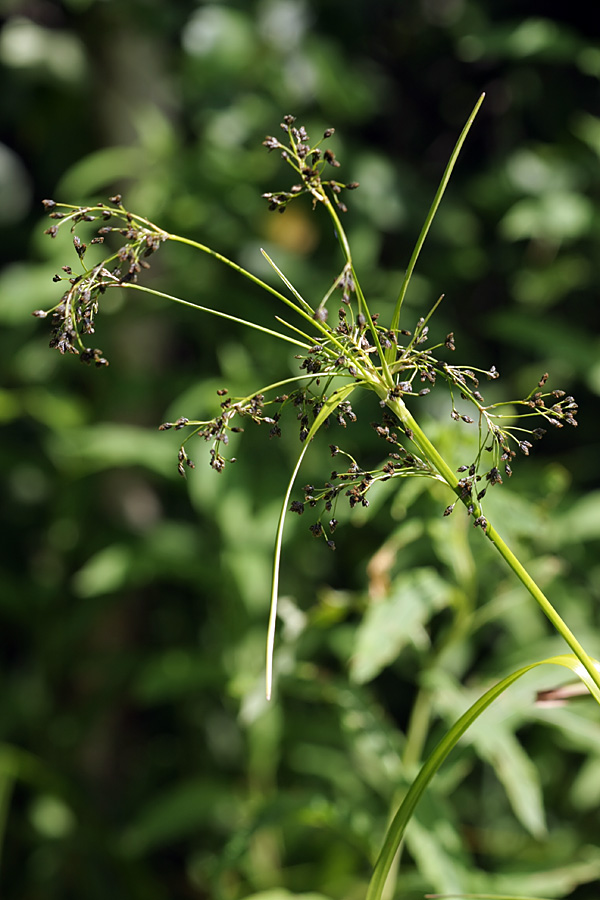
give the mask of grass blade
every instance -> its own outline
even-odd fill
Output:
[[[266,661],[266,698],[271,699],[273,680],[273,659],[277,612],[281,551],[285,518],[291,493],[299,470],[311,440],[329,415],[338,405],[352,393],[356,386],[356,381],[343,386],[335,391],[324,403],[322,408],[313,422],[289,481],[284,497],[277,527],[273,565],[271,598],[267,638]]]
[[[263,256],[274,270],[286,286],[304,308],[306,312],[313,314],[314,311],[308,302],[304,300],[304,299],[270,257],[262,247],[260,251]]]
[[[486,95],[482,94],[479,98],[464,127],[455,146],[441,181],[410,259],[401,287],[394,311],[391,324],[391,331],[398,330],[402,305],[418,258],[438,208],[467,135]],[[393,347],[386,352],[386,360],[389,364],[394,361],[396,349]]]
[[[382,849],[376,863],[366,900],[381,900],[387,877],[405,832],[406,828],[419,801],[429,783],[449,754],[470,726],[504,691],[525,674],[541,665],[554,664],[571,669],[586,685],[593,696],[600,702],[600,692],[587,671],[574,655],[565,654],[530,664],[515,671],[487,691],[459,718],[434,749],[425,762],[409,789],[387,832]],[[600,669],[600,664],[596,662],[596,667]]]

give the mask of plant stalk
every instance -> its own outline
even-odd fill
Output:
[[[562,637],[588,673],[596,686],[600,689],[600,672],[589,655],[531,576],[491,523],[487,522],[484,533],[536,602],[557,631]],[[386,395],[384,388],[374,384],[374,388],[381,398],[385,400],[388,407],[399,419],[412,436],[411,439],[461,501],[466,505],[473,504],[473,517],[477,518],[482,515],[480,506],[470,498],[463,500],[456,475],[414,419],[401,399],[393,399]]]

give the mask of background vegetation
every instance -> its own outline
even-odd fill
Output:
[[[277,443],[248,428],[235,452],[240,462],[217,477],[200,445],[186,483],[177,475],[176,438],[155,430],[164,419],[211,414],[220,386],[238,393],[295,364],[283,347],[142,295],[108,299],[96,339],[112,363],[98,373],[48,350],[46,330],[30,313],[59,299],[51,274],[74,261],[69,242],[45,238],[40,202],[45,197],[77,203],[122,191],[129,207],[164,226],[209,244],[269,279],[258,248],[263,245],[305,295],[321,295],[339,270],[327,221],[296,203],[282,216],[269,214],[260,193],[287,185],[279,160],[260,145],[289,111],[314,132],[335,125],[334,147],[346,179],[360,181],[345,219],[364,286],[382,310],[393,304],[408,257],[458,132],[481,90],[487,94],[414,277],[406,307],[416,319],[444,291],[432,330],[457,334],[457,360],[501,370],[503,395],[521,397],[542,374],[581,401],[580,428],[549,435],[493,499],[495,520],[591,652],[598,656],[600,497],[598,478],[600,151],[600,38],[582,5],[562,5],[559,15],[540,2],[243,0],[195,4],[155,0],[5,0],[0,38],[0,218],[3,264],[0,282],[2,535],[0,760],[1,896],[11,898],[144,900],[282,898],[290,891],[361,899],[390,812],[424,747],[492,681],[517,665],[564,649],[461,512],[443,519],[448,493],[427,490],[417,481],[374,495],[370,509],[352,512],[336,535],[336,554],[312,538],[303,519],[289,523],[284,551],[278,692],[270,707],[263,700],[263,658],[271,553],[278,506],[298,444],[292,429]],[[428,890],[482,890],[590,900],[599,893],[600,726],[590,702],[554,709],[536,708],[534,676],[488,713],[432,787],[409,836],[397,896],[416,899]],[[275,311],[269,299],[208,259],[173,245],[152,263],[152,286],[271,325]],[[469,433],[431,403],[432,431],[458,466]],[[366,406],[346,440],[366,464],[375,454]],[[312,452],[302,482],[327,474],[328,451]]]

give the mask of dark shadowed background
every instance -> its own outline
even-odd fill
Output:
[[[335,554],[309,534],[307,516],[289,523],[284,548],[277,695],[269,707],[264,700],[263,669],[272,549],[279,506],[299,446],[294,426],[278,442],[250,426],[235,447],[238,463],[217,476],[201,441],[194,449],[195,469],[184,482],[177,473],[177,437],[156,429],[166,418],[213,416],[220,386],[240,395],[298,371],[292,352],[252,332],[136,292],[107,296],[95,338],[112,365],[97,371],[48,349],[48,325],[30,314],[59,302],[52,274],[77,261],[67,235],[44,236],[43,198],[81,204],[122,192],[129,209],[211,246],[268,279],[261,245],[313,303],[326,291],[342,264],[326,219],[299,202],[281,216],[269,212],[260,193],[289,186],[283,163],[260,144],[292,112],[315,138],[330,125],[342,180],[360,181],[344,220],[373,310],[390,315],[407,262],[456,138],[481,91],[487,94],[417,267],[405,307],[408,327],[444,292],[445,300],[430,326],[438,341],[454,330],[457,362],[500,370],[499,397],[523,397],[543,374],[580,401],[579,428],[550,433],[489,501],[496,521],[592,654],[600,655],[598,632],[600,507],[598,456],[600,373],[600,38],[591,4],[454,0],[397,2],[278,0],[200,3],[153,0],[3,0],[0,39],[0,422],[2,549],[0,593],[0,896],[9,900],[238,900],[253,895],[280,900],[301,892],[360,900],[387,822],[414,763],[402,755],[414,698],[427,696],[431,731],[427,746],[495,677],[564,648],[461,512],[442,518],[449,494],[413,481],[378,492],[368,510],[340,511]],[[599,892],[600,725],[590,702],[549,710],[534,707],[534,678],[500,705],[453,756],[424,802],[408,841],[397,896],[414,900],[428,891],[481,891],[592,900]],[[167,246],[155,257],[146,284],[272,326],[276,302],[215,261],[182,246]],[[431,400],[429,430],[456,467],[469,455],[470,432],[450,420],[448,402]],[[368,422],[377,414],[364,403],[357,424],[335,437],[368,464],[379,459]],[[331,464],[323,441],[308,460],[299,484],[328,477]],[[446,630],[463,615],[465,635],[444,648]]]

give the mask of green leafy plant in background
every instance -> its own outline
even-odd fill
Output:
[[[88,346],[104,294],[116,288],[146,292],[273,336],[295,347],[300,372],[235,398],[221,388],[219,409],[211,419],[183,417],[160,425],[161,430],[187,431],[177,453],[180,475],[196,465],[189,455],[190,444],[199,438],[210,444],[210,466],[218,473],[236,459],[229,457],[230,438],[250,422],[267,429],[270,438],[280,437],[287,416],[299,423],[301,448],[284,496],[276,534],[266,660],[266,693],[270,699],[274,681],[275,627],[278,613],[279,571],[286,513],[316,512],[310,530],[335,550],[336,507],[347,501],[351,508],[369,506],[369,493],[377,483],[414,477],[445,484],[455,497],[442,513],[449,516],[457,504],[464,506],[470,519],[503,558],[572,651],[572,655],[555,656],[520,667],[481,696],[449,729],[413,780],[389,828],[368,891],[369,900],[382,899],[405,829],[423,792],[453,747],[486,709],[521,676],[544,663],[571,669],[600,703],[600,672],[597,665],[499,534],[485,510],[486,493],[510,477],[516,454],[527,455],[546,430],[534,421],[557,428],[576,425],[577,404],[571,396],[547,386],[549,376],[545,372],[527,395],[519,400],[486,402],[481,382],[498,380],[498,370],[450,364],[446,358],[456,350],[453,332],[434,345],[428,344],[431,318],[442,298],[414,324],[403,321],[404,301],[416,263],[466,137],[484,98],[480,97],[457,142],[414,249],[389,322],[384,323],[363,292],[340,216],[346,211],[342,192],[359,187],[327,176],[340,167],[334,152],[321,146],[335,133],[329,128],[318,143],[312,144],[306,130],[287,115],[282,123],[285,140],[270,136],[263,142],[269,151],[278,151],[293,170],[295,182],[289,189],[263,194],[271,210],[281,212],[304,195],[327,210],[342,253],[341,267],[320,302],[310,303],[263,250],[265,258],[284,284],[285,294],[209,247],[165,230],[125,207],[119,194],[93,206],[74,206],[49,200],[44,203],[54,223],[46,231],[55,238],[61,229],[70,228],[82,271],[66,266],[54,280],[68,285],[59,303],[52,310],[37,310],[34,315],[52,320],[51,348],[79,355],[81,361],[101,368],[109,363],[100,349]],[[140,285],[137,278],[150,266],[149,259],[166,242],[186,244],[212,256],[268,292],[299,317],[293,323],[277,315],[280,331]],[[294,499],[296,478],[313,439],[323,428],[346,427],[357,419],[350,399],[362,392],[376,396],[377,419],[371,423],[376,437],[386,445],[387,454],[380,466],[367,469],[337,442],[329,445],[336,466],[322,486],[305,485],[301,499]],[[478,432],[468,457],[452,468],[425,432],[415,411],[421,399],[442,383],[450,393],[450,416]],[[110,244],[117,238],[122,242],[92,266],[87,261],[93,245]],[[96,235],[86,243],[76,231],[83,223],[99,223]],[[417,760],[422,748],[417,740],[412,751]]]

